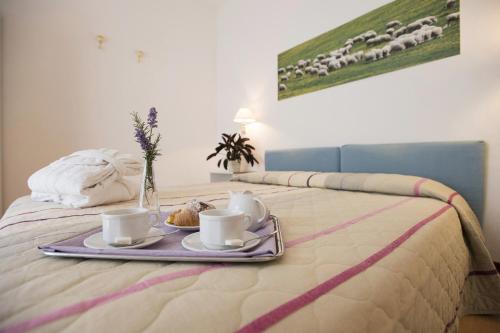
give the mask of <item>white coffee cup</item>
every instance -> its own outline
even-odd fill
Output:
[[[150,214],[149,210],[144,208],[131,208],[109,211],[101,214],[102,222],[102,235],[103,239],[107,244],[128,245],[146,237],[152,226],[158,222],[160,218],[157,214]],[[153,215],[154,219],[151,218]]]
[[[251,223],[251,217],[243,212],[227,209],[214,209],[210,210],[206,210],[199,213],[200,221],[200,239],[203,245],[209,249],[216,250],[227,249],[226,240],[243,239],[244,233]]]

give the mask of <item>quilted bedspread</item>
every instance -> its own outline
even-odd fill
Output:
[[[293,172],[268,172],[239,175],[231,182],[169,189],[161,194],[162,210],[179,208],[194,197],[223,208],[228,200],[227,190],[250,190],[259,195],[280,220],[286,247],[285,254],[281,259],[267,263],[221,264],[142,262],[59,258],[45,257],[36,247],[95,228],[100,224],[99,214],[105,210],[135,206],[133,202],[82,209],[68,209],[54,203],[34,203],[26,196],[14,202],[0,222],[0,332],[110,332],[260,332],[456,332],[460,316],[470,313],[500,313],[500,280],[485,245],[477,219],[463,198],[451,189],[432,180],[400,175]]]

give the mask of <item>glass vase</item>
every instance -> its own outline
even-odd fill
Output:
[[[155,176],[153,161],[147,160],[145,162],[141,186],[139,201],[139,207],[148,209],[151,213],[160,215],[160,209],[159,198]]]

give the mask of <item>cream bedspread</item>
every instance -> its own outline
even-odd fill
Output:
[[[133,202],[83,209],[66,209],[57,204],[32,202],[28,197],[21,198],[12,204],[0,222],[0,332],[44,331],[91,332],[115,331],[120,332],[254,332],[266,330],[280,332],[431,332],[457,331],[458,317],[466,313],[500,313],[500,280],[485,246],[478,222],[467,204],[459,194],[439,183],[416,177],[392,175],[291,172],[243,174],[235,182],[175,188],[161,194],[162,210],[177,208],[195,197],[222,207],[228,202],[227,190],[251,190],[260,195],[281,222],[286,245],[285,257],[277,261],[259,264],[209,264],[83,260],[45,257],[36,247],[94,228],[100,224],[98,213],[115,208],[133,206]]]

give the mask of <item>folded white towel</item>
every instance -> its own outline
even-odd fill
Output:
[[[79,151],[56,161],[34,173],[28,180],[28,185],[32,192],[31,198],[36,201],[52,201],[73,207],[89,207],[109,203],[134,199],[137,194],[139,185],[123,177],[139,175],[143,166],[142,161],[129,154],[120,154],[117,150],[109,149],[96,149]]]

